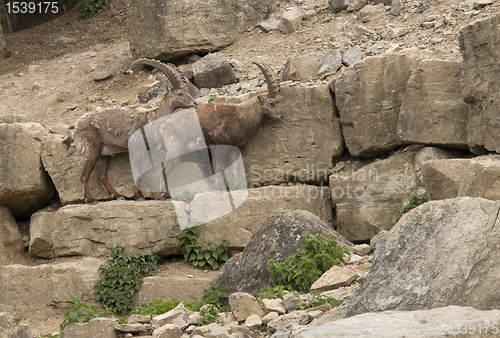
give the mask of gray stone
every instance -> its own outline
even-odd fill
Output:
[[[95,81],[102,81],[110,78],[113,76],[111,72],[107,70],[103,71],[96,71],[92,73],[92,80]]]
[[[320,77],[324,77],[333,74],[335,74],[342,64],[343,62],[343,58],[342,54],[338,51],[334,49],[328,49],[325,54],[321,62],[321,66],[317,74]]]
[[[383,16],[385,16],[386,12],[385,8],[383,3],[379,3],[378,5],[367,5],[362,8],[359,12],[359,18],[360,18],[362,22],[366,22],[377,19]]]
[[[269,32],[274,31],[279,29],[280,20],[272,19],[270,19],[259,23],[259,27],[261,27],[263,31],[268,33]]]
[[[387,234],[384,243],[378,243],[373,259],[373,264],[368,275],[353,296],[343,305],[348,316],[369,312],[392,310],[412,311],[453,305],[470,306],[482,310],[499,309],[498,300],[500,296],[498,273],[500,256],[497,249],[499,236],[498,215],[500,208],[500,201],[492,201],[480,198],[460,198],[428,202],[406,213],[394,227]],[[433,260],[434,264],[429,264],[432,258],[439,257],[439,261]]]
[[[311,183],[324,182],[328,176],[328,171],[331,167],[332,159],[338,158],[343,154],[344,144],[337,111],[328,86],[324,85],[319,87],[281,86],[281,94],[283,98],[282,108],[284,121],[265,123],[254,135],[249,141],[242,153],[248,183],[277,184],[292,181]]]
[[[289,34],[295,32],[300,26],[302,22],[302,13],[298,7],[293,7],[285,11],[282,16],[281,20],[279,24],[279,30],[284,34]]]
[[[151,321],[151,325],[154,330],[167,324],[175,324],[181,320],[185,322],[187,327],[188,316],[186,310],[183,305],[182,308],[176,308],[163,314],[153,317]],[[181,326],[180,329],[184,329]]]
[[[397,147],[404,143],[397,138],[397,124],[399,113],[412,65],[412,60],[407,56],[395,54],[386,54],[367,58],[346,69],[335,83],[335,96],[346,145],[350,153],[355,156],[372,157]]]
[[[331,9],[334,13],[337,13],[348,8],[350,2],[347,0],[328,0],[328,3]]]
[[[229,295],[229,303],[232,312],[238,321],[245,321],[249,317],[253,315],[259,316],[257,318],[262,318],[265,314],[264,310],[260,306],[257,301],[255,297],[247,293],[243,292],[234,292]]]
[[[347,9],[347,11],[352,12],[354,12],[360,10],[367,2],[367,0],[351,0]]]
[[[323,222],[331,223],[332,218],[331,203],[328,188],[309,185],[293,185],[289,186],[271,186],[231,192],[232,201],[244,201],[237,209],[227,208],[228,213],[219,218],[222,205],[228,205],[222,194],[214,193],[205,193],[196,195],[190,206],[190,222],[196,223],[201,232],[199,242],[207,242],[218,243],[224,238],[228,240],[230,247],[234,248],[243,249],[254,234],[259,226],[263,222],[278,209],[291,210],[303,209],[308,211],[320,218]],[[220,208],[212,207],[220,203]]]
[[[360,277],[356,270],[352,267],[348,266],[334,266],[327,271],[317,280],[311,285],[311,292],[318,291],[322,292],[336,289],[344,286],[348,286],[358,279]]]
[[[0,206],[0,265],[3,265],[15,263],[19,263],[22,259],[22,255],[24,251],[24,242],[16,222],[8,208]]]
[[[214,3],[205,3],[179,2],[148,0],[139,3],[129,17],[127,24],[130,47],[134,59],[145,57],[163,60],[187,54],[212,52],[229,45],[247,33],[247,29],[253,27],[265,18],[269,8],[274,2],[270,0],[253,0],[242,2],[237,1]]]
[[[309,316],[307,315],[307,311],[303,310],[299,310],[288,314],[283,315],[276,319],[268,323],[267,327],[273,332],[285,332],[289,331],[293,329],[299,325],[305,325],[309,323]]]
[[[331,318],[328,313],[314,322],[308,327],[302,327],[293,338],[303,338],[346,337],[347,328],[359,328],[355,336],[361,338],[373,337],[376,332],[382,332],[381,336],[395,338],[417,338],[421,337],[436,338],[454,334],[450,332],[458,332],[458,325],[453,323],[467,323],[467,333],[458,335],[462,337],[472,338],[479,337],[492,337],[496,336],[490,328],[485,334],[484,323],[495,322],[500,315],[499,310],[481,311],[470,307],[448,306],[428,310],[406,311],[387,311],[380,313],[367,313],[341,319]]]
[[[255,232],[242,253],[231,258],[223,267],[217,277],[212,280],[211,284],[218,284],[227,288],[229,293],[238,292],[247,292],[257,297],[262,288],[269,285],[274,285],[268,266],[268,260],[283,260],[299,249],[301,234],[306,230],[315,236],[336,234],[339,245],[353,246],[335,231],[331,227],[309,212],[298,209],[298,211],[279,211],[271,215]]]
[[[391,4],[391,8],[389,12],[389,14],[396,16],[399,16],[401,13],[403,9],[403,5],[402,0],[392,0]]]
[[[254,314],[246,318],[245,322],[245,326],[249,329],[251,330],[255,330],[259,329],[262,325],[262,321],[258,315]]]
[[[262,299],[263,307],[264,311],[267,313],[272,312],[276,312],[281,315],[285,313],[286,313],[286,306],[284,300],[280,298],[276,298],[278,299]]]
[[[343,58],[343,63],[348,67],[349,67],[360,61],[367,56],[360,50],[358,46],[353,46],[355,47],[350,48],[344,53]]]
[[[20,318],[15,318],[7,312],[0,312],[0,336],[8,338],[33,338],[30,327],[27,325],[19,325]]]
[[[370,255],[371,249],[370,245],[366,244],[362,244],[358,245],[355,245],[354,248],[354,252],[359,255],[362,256]]]
[[[285,65],[285,69],[283,71],[283,80],[286,81],[290,80],[297,81],[308,81],[318,77],[318,73],[321,67],[322,63],[322,56],[318,54],[319,55],[309,55],[296,57],[292,59],[288,59]]]
[[[500,15],[497,14],[491,17],[479,20],[465,26],[461,29],[459,39],[460,49],[463,56],[462,68],[463,74],[462,78],[464,91],[463,96],[469,107],[469,116],[467,130],[469,148],[476,153],[482,153],[486,150],[500,152],[500,139],[496,136],[500,126],[498,114],[500,83],[498,74],[500,74],[500,56],[493,51],[498,50],[500,42],[497,38],[500,28],[498,22]]]
[[[217,88],[229,84],[237,82],[236,76],[232,67],[224,56],[218,52],[213,54],[210,54],[202,58],[193,64],[194,84],[199,88]]]
[[[178,236],[181,232],[180,224],[184,228],[187,224],[187,216],[180,216],[178,221],[178,214],[184,210],[182,202],[146,201],[142,202],[130,201],[112,201],[100,203],[96,205],[69,205],[54,211],[40,211],[34,214],[31,219],[30,230],[31,237],[30,246],[30,256],[48,258],[79,255],[106,256],[110,255],[110,248],[118,244],[123,245],[127,255],[138,253],[146,255],[156,253],[163,256],[178,253]],[[179,205],[176,214],[175,205]]]
[[[305,304],[304,300],[290,292],[291,293],[285,293],[283,294],[283,298],[285,303],[287,312],[290,312],[296,309],[297,307]]]
[[[155,338],[180,338],[182,335],[182,331],[176,326],[172,324],[167,324],[159,328],[154,331],[152,337]]]
[[[144,315],[134,314],[128,317],[128,323],[131,324],[138,323],[142,324],[146,324],[150,323],[151,319],[151,316],[149,315]],[[142,287],[143,283],[141,286]]]
[[[2,160],[0,164],[0,206],[7,206],[15,217],[28,217],[37,210],[49,204],[55,195],[55,191],[54,186],[44,169],[40,160],[43,145],[50,137],[48,132],[44,127],[37,123],[24,123],[0,124],[0,157]]]
[[[72,299],[70,295],[83,295],[82,301],[88,302],[94,300],[94,285],[100,278],[98,270],[100,265],[105,263],[105,260],[88,257],[64,263],[41,264],[37,266],[29,266],[17,264],[0,266],[0,310],[9,312],[23,318],[44,321],[50,316],[58,315],[61,307]]]
[[[422,163],[422,182],[428,192],[429,200],[438,200],[465,196],[486,198],[492,200],[500,200],[498,177],[500,173],[500,155],[488,155],[469,159],[451,159],[433,160]]]
[[[458,148],[467,148],[467,127],[468,111],[467,106],[462,99],[462,89],[460,80],[461,74],[461,62],[440,60],[417,60],[413,65],[412,70],[402,102],[398,120],[398,136],[402,141],[410,143],[432,144]]]
[[[150,325],[137,323],[131,323],[127,324],[120,324],[116,326],[115,327],[116,330],[121,332],[128,333],[146,333],[150,331],[152,329]]]

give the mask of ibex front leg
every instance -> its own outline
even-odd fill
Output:
[[[101,152],[101,147],[94,148],[90,147],[87,152],[83,170],[81,176],[81,181],[84,188],[84,196],[85,202],[92,204],[97,204],[97,201],[92,197],[90,193],[89,183],[89,178],[91,174],[94,169]]]
[[[107,177],[107,173],[109,162],[109,156],[102,156],[102,155],[98,157],[98,159],[96,165],[98,171],[98,175],[99,179],[108,192],[111,196],[112,198],[116,198],[118,200],[124,200],[125,198],[121,195],[113,188],[109,182]]]

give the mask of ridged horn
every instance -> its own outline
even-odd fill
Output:
[[[275,73],[269,66],[262,63],[252,62],[254,64],[258,66],[262,72],[265,78],[268,88],[268,97],[271,98],[276,98],[279,94],[280,90],[279,83],[278,79]]]
[[[172,85],[174,89],[182,88],[186,86],[186,82],[180,72],[175,65],[169,63],[167,64],[161,62],[156,60],[151,59],[147,59],[143,58],[145,59],[141,59],[134,61],[130,66],[131,71],[136,67],[140,65],[148,65],[153,67],[157,69],[163,73],[168,79]]]

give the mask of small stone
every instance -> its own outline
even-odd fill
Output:
[[[278,314],[282,314],[286,313],[286,307],[285,303],[283,299],[278,298],[276,299],[262,299],[263,307],[265,312],[268,313],[273,312],[277,312]]]
[[[124,53],[120,50],[117,51],[112,54],[117,57],[119,57],[123,55]]]
[[[355,245],[353,250],[355,251],[353,252],[361,256],[365,256],[370,254],[371,250],[371,246],[367,244],[358,244],[360,245]]]
[[[247,293],[240,292],[236,292],[229,296],[229,304],[234,315],[238,321],[242,321],[247,319],[250,316],[255,314],[260,318],[266,315],[258,303],[255,297]]]
[[[97,71],[93,72],[92,76],[92,80],[97,81],[101,81],[109,78],[113,76],[112,75],[110,71],[106,70],[107,71]]]
[[[351,0],[347,9],[347,11],[352,12],[360,10],[367,2],[367,0]]]
[[[429,29],[434,27],[436,22],[432,21],[430,22],[426,22],[422,23],[421,27],[422,26],[425,29]]]
[[[329,5],[332,11],[335,13],[341,12],[343,10],[347,9],[349,6],[349,1],[347,0],[328,0]]]
[[[263,324],[266,325],[271,321],[279,318],[279,314],[276,312],[270,312],[261,319]]]
[[[390,9],[389,14],[396,16],[399,16],[402,10],[403,6],[402,0],[392,0],[391,7],[391,11]]]
[[[488,5],[492,5],[493,3],[493,1],[491,0],[474,0],[473,3],[473,8],[476,9],[484,7]]]
[[[264,21],[259,24],[259,26],[264,32],[268,33],[275,30],[278,30],[279,28],[280,21],[275,19],[271,19],[271,20]]]
[[[297,30],[301,24],[302,20],[302,15],[300,9],[297,7],[293,7],[292,9],[288,10],[283,13],[282,18],[279,25],[279,30],[284,34],[289,34]]]
[[[152,338],[180,338],[182,335],[182,331],[176,326],[172,324],[167,324],[163,326],[162,326],[154,331],[153,334]]]
[[[116,326],[115,327],[116,330],[122,332],[134,333],[145,332],[150,331],[151,327],[152,326],[138,323],[133,323],[135,324],[120,324]]]
[[[334,266],[323,274],[311,287],[311,291],[326,291],[335,289],[340,287],[349,285],[360,277],[358,273],[350,266]]]
[[[248,329],[252,330],[256,330],[259,329],[263,322],[262,321],[259,316],[258,316],[254,314],[254,315],[249,316],[245,321],[245,325]]]
[[[303,305],[306,303],[300,297],[296,296],[292,293],[284,293],[283,296],[287,311],[290,312],[294,310],[299,306]]]
[[[319,310],[313,310],[315,311],[310,311],[308,312],[309,320],[311,321],[320,317],[324,314],[324,312]]]
[[[347,67],[351,66],[357,62],[362,60],[362,59],[367,56],[360,50],[358,46],[357,46],[350,48],[344,53],[343,58],[343,62]]]

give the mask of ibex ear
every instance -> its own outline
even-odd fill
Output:
[[[259,95],[257,97],[260,103],[260,104],[264,104],[264,98]]]

